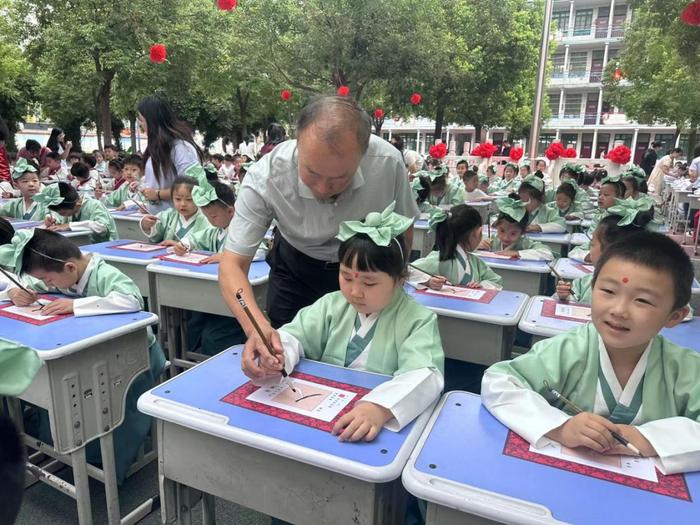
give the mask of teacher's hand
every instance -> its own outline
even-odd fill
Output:
[[[284,352],[279,333],[270,327],[265,335],[269,340],[274,351],[274,355],[269,352],[265,344],[257,331],[253,331],[245,344],[241,362],[241,367],[246,376],[252,379],[262,379],[280,374],[284,363]],[[266,332],[264,326],[262,331]]]
[[[147,200],[152,201],[157,201],[159,200],[158,189],[148,188],[143,188],[142,193]]]

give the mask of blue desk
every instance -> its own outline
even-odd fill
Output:
[[[107,241],[100,243],[85,245],[81,247],[82,252],[99,254],[106,261],[117,268],[133,280],[138,287],[143,297],[148,298],[150,294],[150,288],[148,274],[145,268],[150,264],[158,261],[157,257],[166,254],[168,249],[164,246],[161,250],[145,253],[116,249],[113,247],[134,242],[144,242],[132,240],[121,239],[116,241]]]
[[[159,470],[163,519],[187,521],[191,507],[184,504],[189,498],[190,487],[294,523],[395,523],[402,510],[390,499],[398,488],[397,479],[429,416],[430,409],[399,433],[383,430],[375,441],[368,443],[341,443],[330,433],[222,402],[224,396],[248,381],[240,369],[241,345],[222,352],[143,395],[138,402],[139,410],[158,419]],[[357,371],[302,359],[296,370],[322,377],[370,388],[388,380],[388,376]],[[212,497],[204,499],[205,517],[213,506]]]
[[[91,232],[86,230],[76,231],[67,230],[58,232],[65,237],[70,238],[73,242],[79,246],[85,245],[90,242],[90,238]],[[43,221],[18,221],[12,223],[14,230],[25,229],[43,228]]]
[[[551,270],[547,261],[538,261],[515,259],[506,259],[492,258],[477,254],[485,263],[503,278],[503,285],[504,289],[511,290],[524,293],[528,295],[536,295],[546,292],[547,280]]]
[[[516,326],[524,312],[528,297],[524,294],[507,291],[500,291],[489,304],[418,293],[411,285],[406,285],[405,290],[419,303],[437,313],[441,337],[446,357],[479,364],[488,365],[511,357]]]
[[[533,344],[538,341],[543,339],[561,334],[576,328],[586,323],[569,320],[558,319],[551,317],[546,317],[542,315],[543,302],[553,298],[545,296],[536,296],[530,298],[518,326],[521,331],[533,335]]]
[[[692,285],[691,292],[692,295],[700,294],[700,284],[697,279],[698,278],[694,278]]]
[[[695,350],[696,352],[700,352],[700,317],[695,317],[690,321],[683,322],[672,328],[664,328],[661,332],[661,334],[676,344]]]
[[[202,356],[188,356],[182,316],[183,309],[229,317],[234,317],[221,295],[218,279],[219,264],[193,265],[160,260],[146,267],[150,289],[149,295],[152,311],[159,313],[161,318],[161,330],[159,335],[166,334],[168,343],[165,347],[168,353],[168,360],[176,367],[189,367]],[[251,262],[248,276],[257,302],[261,309],[265,310],[270,267],[265,261]]]
[[[142,231],[140,227],[140,221],[143,216],[144,215],[137,210],[132,210],[134,209],[121,211],[111,210],[110,213],[114,219],[117,229],[118,235],[120,239],[134,239],[140,242],[149,242],[148,238]]]
[[[420,253],[419,257],[425,257],[432,249],[435,243],[435,232],[429,228],[427,219],[419,219],[414,224],[413,234],[412,251],[419,251]]]
[[[53,446],[48,445],[31,436],[25,436],[25,445],[73,467],[75,495],[81,525],[92,523],[88,475],[96,477],[105,483],[109,523],[119,523],[119,504],[113,452],[113,430],[123,422],[126,391],[136,377],[149,368],[147,327],[157,323],[157,316],[146,312],[130,313],[76,318],[70,317],[49,324],[37,326],[0,316],[0,333],[9,335],[11,339],[37,350],[43,365],[29,388],[19,398],[48,411]],[[85,445],[99,439],[103,460],[103,470],[86,465]],[[22,412],[17,401],[10,404],[13,419],[22,426]],[[147,501],[136,510],[135,516],[143,517],[151,509],[152,501]],[[55,481],[43,479],[48,484],[57,488]]]
[[[683,524],[697,523],[700,515],[700,506],[697,502],[700,491],[700,473],[687,474],[685,478],[694,502],[688,502],[504,455],[503,449],[508,430],[483,408],[477,395],[455,391],[445,395],[439,404],[404,470],[402,478],[405,487],[416,496],[428,500],[427,525],[485,523],[489,520],[511,524],[562,524],[591,525],[619,523],[640,525],[664,523]]]
[[[592,265],[588,263],[583,263],[577,260],[568,258],[561,258],[556,260],[553,266],[556,271],[565,279],[571,279],[571,280],[589,275],[589,273],[587,273],[575,265],[584,264],[587,266],[592,267]]]

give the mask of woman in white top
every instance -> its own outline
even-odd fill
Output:
[[[157,96],[147,96],[138,103],[138,118],[140,126],[148,138],[148,146],[144,155],[144,187],[143,194],[151,203],[150,210],[155,214],[170,207],[170,188],[176,177],[186,175],[189,168],[201,166],[202,158],[200,150],[194,141],[191,130],[185,122],[178,119],[167,102]]]

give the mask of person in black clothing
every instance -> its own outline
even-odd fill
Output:
[[[660,142],[652,142],[651,147],[647,149],[641,161],[640,166],[645,172],[648,177],[654,168],[658,158],[658,151],[661,149],[662,145]]]

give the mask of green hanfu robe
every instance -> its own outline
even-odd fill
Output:
[[[570,294],[567,298],[568,301],[590,305],[592,302],[592,282],[593,274],[588,274],[581,277],[571,280],[571,292],[573,296]],[[553,297],[558,298],[556,292]]]
[[[660,335],[653,337],[624,388],[619,384],[603,341],[592,322],[564,334],[536,343],[529,352],[515,359],[495,364],[486,371],[482,383],[482,403],[497,419],[538,448],[548,443],[547,433],[565,423],[570,416],[557,407],[550,405],[543,384],[543,380],[585,411],[601,415],[616,423],[636,426],[657,452],[659,469],[665,474],[700,470],[700,353],[675,345]]]
[[[591,223],[584,233],[591,239],[600,221],[609,215],[609,212],[605,209],[598,209],[591,218]],[[581,245],[572,248],[569,253],[569,258],[570,258],[582,261],[586,261],[590,251],[590,241]]]
[[[412,266],[423,272],[411,272],[409,283],[415,286],[426,282],[431,278],[428,274],[444,276],[451,284],[463,286],[473,282],[478,282],[481,288],[502,290],[502,278],[474,254],[468,253],[458,246],[454,258],[446,261],[439,261],[439,251],[430,252],[427,257],[413,261]]]
[[[507,180],[502,177],[498,177],[493,180],[490,185],[488,189],[488,194],[501,194],[506,195],[510,193],[517,193],[518,190],[522,182],[521,176],[515,176],[512,180]]]
[[[566,224],[564,219],[560,217],[558,211],[550,208],[544,205],[542,205],[529,214],[529,220],[528,225],[539,225],[543,233],[562,233],[566,231]]]
[[[130,184],[125,181],[119,188],[104,196],[102,201],[108,208],[117,208],[123,204],[127,207],[139,207],[132,202],[130,206],[127,201],[132,201],[136,200],[141,201],[138,190],[133,192],[130,189]],[[148,206],[145,202],[143,206]]]
[[[28,388],[34,377],[41,367],[41,361],[36,351],[21,344],[8,340],[4,338],[0,338],[0,395],[5,396],[18,396]]]
[[[70,231],[91,231],[90,235],[91,243],[96,243],[118,239],[118,235],[115,221],[103,203],[89,196],[85,195],[81,197],[82,203],[79,212],[71,217],[64,217],[52,211],[51,214],[58,224],[70,224]]]
[[[442,196],[436,197],[431,194],[428,198],[428,202],[433,206],[452,206],[460,204],[464,204],[465,200],[464,189],[455,183],[455,181],[448,181],[445,190]]]
[[[529,260],[550,261],[555,258],[550,248],[544,243],[530,239],[522,235],[519,240],[513,245],[509,249],[517,251],[520,259]],[[496,235],[491,238],[491,247],[490,251],[495,252],[501,251],[505,249]]]
[[[310,306],[299,311],[292,322],[281,327],[279,331],[285,351],[285,367],[290,373],[300,357],[395,376],[373,390],[361,400],[372,402],[389,409],[395,417],[386,424],[387,429],[398,431],[429,407],[439,396],[443,386],[444,355],[435,314],[413,300],[398,286],[389,304],[380,312],[369,315],[359,314],[346,300],[340,291],[327,294]]]
[[[549,202],[545,205],[548,209],[556,211],[560,217],[566,220],[566,217],[570,216],[574,216],[578,218],[583,218],[584,214],[583,210],[580,208],[576,202],[572,203],[568,208],[562,210],[557,206],[556,202]]]
[[[183,240],[183,244],[187,246],[192,250],[196,250],[207,251],[215,253],[223,253],[228,232],[228,228],[219,228],[209,225],[208,227],[195,232],[188,236]],[[266,241],[263,241],[260,245],[253,258],[253,261],[260,261],[265,259],[268,249]]]
[[[74,298],[74,315],[77,317],[141,311],[144,305],[139,289],[132,280],[116,268],[107,263],[97,255],[93,255],[80,281],[73,287],[66,289],[49,288],[41,281],[33,279],[30,287],[39,292],[57,292]],[[165,364],[165,355],[149,327],[148,338],[150,368],[135,378],[127,391],[124,422],[114,430],[114,437],[116,472],[119,483],[123,481],[129,468],[136,458],[139,449],[151,427],[151,418],[137,410],[137,402],[139,397],[157,384]],[[100,462],[99,443],[92,447],[88,446],[88,460],[92,462]]]
[[[11,199],[0,206],[0,216],[9,217],[30,221],[43,221],[48,211],[44,205],[32,201],[32,204],[28,209],[22,196],[18,198]]]
[[[187,237],[210,226],[208,221],[199,209],[186,221],[175,208],[169,208],[157,214],[158,220],[149,232],[144,231],[142,226],[140,227],[151,243],[159,243],[168,240],[182,241]]]

